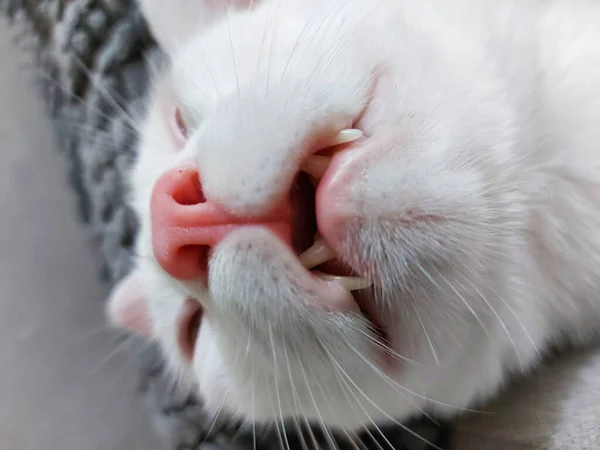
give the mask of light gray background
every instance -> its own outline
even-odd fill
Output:
[[[136,394],[137,373],[123,352],[115,352],[115,335],[104,328],[103,298],[107,295],[97,280],[98,270],[88,234],[77,222],[74,197],[67,184],[65,160],[57,152],[50,126],[31,83],[32,73],[26,68],[27,60],[12,42],[6,24],[0,21],[0,450],[153,450],[158,448],[157,439],[153,434],[142,401]]]

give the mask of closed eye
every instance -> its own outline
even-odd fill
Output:
[[[187,141],[189,136],[188,126],[186,122],[183,117],[182,110],[178,107],[176,107],[173,113],[172,118],[172,127],[174,135],[181,147],[183,147]]]

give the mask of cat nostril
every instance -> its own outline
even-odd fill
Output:
[[[178,334],[178,342],[182,353],[185,358],[190,361],[193,359],[197,340],[203,316],[203,308],[195,299],[188,299],[185,304],[183,313],[180,319]]]
[[[205,281],[207,277],[209,251],[215,240],[210,232],[213,206],[206,201],[198,173],[194,168],[180,168],[166,173],[157,181],[151,199],[151,218],[154,253],[160,265],[172,276],[179,279],[188,279],[198,278]]]
[[[153,253],[160,266],[172,277],[183,280],[203,279],[207,280],[210,251],[231,232],[242,227],[255,226],[267,228],[286,242],[291,241],[290,208],[285,204],[275,209],[273,214],[256,219],[248,217],[232,215],[217,203],[205,198],[197,169],[191,167],[168,170],[156,181],[150,200],[150,215]]]
[[[197,171],[184,171],[180,171],[182,179],[181,180],[172,191],[172,197],[175,201],[177,203],[181,205],[194,205],[206,202],[201,183]]]

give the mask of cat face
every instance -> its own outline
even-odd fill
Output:
[[[211,11],[212,22],[160,28],[160,8],[145,4],[157,36],[177,36],[178,44],[168,46],[171,65],[157,77],[142,130],[139,155],[132,178],[132,203],[141,221],[136,270],[114,291],[110,304],[112,320],[159,341],[175,375],[201,394],[208,411],[229,413],[249,421],[269,422],[294,416],[332,426],[352,428],[379,421],[402,419],[425,410],[453,412],[497,388],[509,361],[527,363],[532,354],[508,299],[519,278],[523,208],[517,181],[517,115],[480,43],[477,10],[463,7],[464,20],[445,21],[447,11],[408,8],[400,2],[361,1],[273,2],[239,6],[223,15]]]

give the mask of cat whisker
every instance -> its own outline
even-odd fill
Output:
[[[210,77],[214,87],[218,103],[221,105],[222,103],[222,98],[219,86],[216,80],[218,78],[215,70],[213,64],[209,62],[209,58],[207,58],[205,50],[203,46],[197,41],[191,41],[194,42],[195,48],[199,53],[200,59],[203,63]]]
[[[105,359],[100,362],[90,373],[85,379],[82,384],[84,387],[88,383],[116,356],[121,352],[125,350],[125,347],[133,342],[134,336],[127,336],[124,340],[117,345],[108,355]]]
[[[341,2],[341,3],[342,7],[334,13],[334,10],[340,2],[336,2],[324,18],[318,30],[314,35],[309,45],[306,50],[310,48],[314,42],[321,42],[328,38],[330,32],[335,29],[334,33],[340,34],[343,26],[343,22],[337,24],[337,28],[334,28],[335,20],[343,15],[344,9],[348,6],[348,2]],[[310,77],[306,86],[310,86],[313,77],[319,72],[319,68],[323,65],[323,58],[321,58],[315,66],[312,76]],[[325,29],[324,33],[320,34],[318,33],[324,25],[328,25]],[[315,40],[318,36],[319,40]],[[306,54],[306,51],[303,56],[303,58]]]
[[[352,392],[347,385],[348,384],[343,384],[342,381],[339,370],[334,367],[335,372],[338,383],[345,397],[348,402],[348,404],[357,418],[360,418],[356,411],[353,405],[352,399],[348,396],[348,392]],[[355,439],[358,439],[362,447],[362,440],[353,432],[355,440],[349,435],[348,431],[344,429],[346,435],[350,441],[354,448],[358,448],[357,443],[356,445]],[[365,430],[370,434],[369,430],[365,426]],[[354,400],[359,403],[357,398],[354,396]]]
[[[80,390],[88,385],[112,359],[119,355],[122,352],[126,350],[126,346],[132,343],[132,337],[130,336],[117,345],[111,350],[106,358],[105,358],[85,376],[79,385],[79,389],[75,388],[73,390],[75,391]],[[58,423],[65,422],[69,423],[68,419],[71,413],[82,410],[76,407],[77,402],[83,402],[91,391],[89,390],[85,390],[84,398],[78,397],[69,397],[65,399],[65,414],[62,414],[49,421],[48,426],[57,426]]]
[[[342,0],[337,0],[332,6],[316,29],[312,34],[312,37],[306,46],[303,52],[298,59],[298,64],[302,63],[306,54],[316,39],[324,25],[326,25],[329,19],[332,15],[337,7],[341,4],[343,8],[336,13],[339,14],[346,5]],[[312,17],[309,18],[305,26],[305,30],[308,26],[313,20],[314,16],[319,11],[315,11]],[[288,63],[289,64],[295,52],[296,46],[292,50]],[[297,46],[302,38],[304,33],[304,29],[298,39]]]
[[[320,426],[331,448],[338,450],[339,449],[334,439],[326,425],[323,418],[309,383],[305,368],[300,359],[298,359],[298,363],[300,367],[305,383],[308,392],[318,417]]]
[[[315,449],[319,448],[318,442],[311,426],[308,421],[306,413],[304,409],[297,399],[297,391],[295,387],[295,383],[292,382],[292,376],[290,371],[290,383],[292,383],[292,393],[294,397],[294,403],[298,405],[298,409],[300,409],[308,435]],[[290,365],[286,347],[284,345],[284,350],[286,358],[288,362],[288,370],[290,370]],[[302,435],[302,441],[304,445],[305,441]],[[300,360],[299,359],[296,354],[296,360]]]
[[[290,450],[289,444],[289,440],[287,436],[283,414],[278,380],[279,376],[278,370],[274,370],[274,374],[275,390],[279,412],[279,418],[280,418],[283,435],[285,442],[286,449]],[[273,365],[274,369],[278,367],[278,364],[274,339],[271,325],[269,324],[268,330],[269,334],[269,338],[271,346],[273,359]]]
[[[370,438],[372,443],[377,446],[377,449],[381,450],[385,450],[378,441],[377,441],[372,433],[366,425],[365,425],[362,427],[364,431]]]
[[[252,415],[252,428],[253,446],[253,450],[257,450],[256,422],[255,403],[255,374],[254,359],[252,359],[251,368],[251,378],[252,382],[251,387],[251,393]]]
[[[416,404],[408,397],[406,393],[413,395],[424,400],[430,400],[423,396],[414,392],[394,381],[376,366],[372,363],[360,352],[353,346],[349,345],[352,351],[354,351],[368,366],[400,395],[422,414],[433,422],[436,423],[434,419],[425,412],[422,407]],[[405,391],[400,393],[400,390]]]
[[[363,440],[359,435],[359,434],[352,430],[348,431],[351,435],[352,444],[355,445],[358,450],[369,450],[367,446],[365,444]],[[366,430],[367,434],[370,434],[370,430]],[[379,447],[382,450],[383,450],[380,445]]]
[[[443,279],[446,284],[450,289],[463,304],[467,309],[469,313],[473,316],[484,332],[489,339],[489,331],[479,316],[472,307],[466,300],[464,297],[448,279],[438,270],[434,269],[441,279]],[[428,273],[421,265],[417,263],[423,274],[427,277],[430,282],[436,286],[439,290],[439,292],[445,292],[434,279]]]
[[[535,343],[531,335],[523,323],[519,316],[508,302],[498,293],[490,286],[486,284],[486,288],[490,290],[500,301],[504,303],[504,304],[511,314],[514,317],[521,328],[532,345],[534,350],[538,356],[539,359],[541,359],[541,352]]]
[[[115,137],[108,131],[104,133],[94,133],[97,129],[96,125],[90,123],[72,122],[68,122],[66,118],[62,117],[60,118],[51,118],[52,122],[57,126],[60,135],[72,138],[77,138],[81,143],[86,144],[92,143],[99,146],[103,149],[114,149],[119,145],[123,144],[120,142],[115,142]],[[136,140],[139,135],[136,131],[129,128],[121,128],[118,133],[123,135],[127,138]]]
[[[295,411],[298,411],[302,409],[299,401],[295,385],[293,378],[291,369],[291,365],[287,351],[287,347],[284,343],[283,347],[284,357],[285,357],[288,375],[294,406]],[[302,442],[302,448],[308,450],[300,425],[296,416],[294,416],[293,420],[297,429],[298,435]],[[304,418],[306,416],[302,410]]]
[[[266,82],[265,91],[265,98],[267,98],[269,94],[270,84],[270,79],[272,75],[272,66],[274,50],[274,46],[276,39],[278,20],[274,20],[273,24],[274,23],[272,31],[270,47],[269,52],[269,58],[268,62]],[[282,0],[278,0],[271,11],[279,11],[280,8],[283,2]]]
[[[436,450],[444,450],[439,447],[395,419],[382,409],[357,385],[336,360],[331,353],[326,350],[330,359],[357,391],[374,407],[391,421],[416,438],[429,445]],[[394,447],[372,419],[369,419],[377,429],[391,449],[394,449]],[[366,410],[364,410],[365,414],[370,418]]]
[[[284,80],[285,76],[293,58],[302,40],[309,28],[309,26],[313,24],[313,21],[318,11],[316,9],[306,22],[291,51],[286,64],[283,69],[280,81]]]
[[[92,85],[95,86],[102,96],[105,99],[111,103],[111,105],[125,117],[126,117],[131,124],[136,124],[137,122],[130,114],[116,99],[117,94],[113,93],[111,94],[98,77],[100,74],[94,74],[80,58],[75,55],[75,62],[82,70]],[[120,99],[123,103],[127,103],[124,99]]]
[[[87,344],[89,339],[95,338],[101,335],[106,334],[113,338],[118,338],[121,334],[117,334],[113,328],[109,325],[104,324],[96,328],[89,330],[85,333],[77,338],[75,341],[69,343],[68,347],[70,350],[71,346],[76,347]]]
[[[230,20],[230,9],[227,5],[226,17],[227,21],[229,41],[231,50],[232,62],[236,81],[236,85],[238,97],[241,95],[239,77],[236,59],[233,41],[231,25]]]
[[[212,421],[211,425],[205,435],[204,438],[198,447],[200,448],[204,444],[205,444],[210,437],[216,425],[222,411],[224,407],[225,401],[223,400],[217,410]]]
[[[323,388],[321,383],[319,382],[317,378],[315,378],[315,383],[317,387],[321,393],[323,399],[326,403],[331,413],[335,411],[332,407],[331,403],[329,402],[327,394]],[[352,440],[347,431],[345,428],[342,428],[345,434],[349,441],[353,446],[356,450],[356,446],[352,441]],[[341,384],[339,385],[342,387],[342,391],[346,397],[348,397],[347,396],[346,392]],[[354,409],[353,407],[353,411],[356,413]]]
[[[479,297],[486,305],[490,310],[500,325],[507,337],[512,347],[519,364],[522,370],[524,370],[523,362],[520,355],[513,338],[505,323],[491,303],[483,294],[472,281],[468,280],[468,278],[461,274],[463,278],[467,281],[472,289],[476,292]],[[460,285],[460,282],[455,278],[456,283]]]
[[[312,76],[308,78],[307,86],[310,86],[312,82],[314,77],[319,73],[326,71],[330,65],[335,59],[339,53],[343,50],[345,46],[355,34],[359,32],[361,29],[378,10],[382,6],[387,2],[384,0],[380,2],[380,5],[376,6],[370,13],[366,14],[362,21],[358,23],[355,27],[348,32],[346,36],[330,54],[325,58],[325,62],[319,67],[315,70]]]
[[[437,404],[441,406],[448,407],[464,412],[482,413],[483,411],[466,408],[460,408],[431,398],[418,393],[402,385],[392,379],[371,362],[364,355],[351,345],[348,346],[372,369],[381,377],[403,397],[408,400],[405,394],[403,394],[396,389],[400,389],[410,395],[424,400],[428,402]],[[411,403],[412,405],[421,410],[421,414],[425,415],[430,420],[435,423],[435,420],[426,413],[420,408],[418,406]]]
[[[92,111],[102,118],[111,120],[115,117],[97,107],[93,107],[88,104],[86,100],[70,91],[69,89],[61,84],[49,74],[35,66],[30,66],[35,72],[54,87],[60,90],[70,99],[76,102],[76,104],[83,106],[84,108]],[[141,127],[140,127],[138,123],[125,115],[124,117],[126,122],[131,128],[139,133]]]
[[[335,363],[337,367],[333,367],[335,371],[339,381],[345,385],[347,391],[351,393],[359,407],[360,407],[371,423],[371,424],[376,430],[383,439],[389,446],[391,450],[395,450],[394,446],[391,444],[385,435],[369,414],[362,403],[358,398],[346,381],[342,376],[342,375],[354,384],[354,383],[346,372],[338,365],[336,360],[330,355],[330,360]],[[370,400],[367,396],[367,400],[371,401]]]
[[[395,351],[387,344],[383,342],[377,337],[373,336],[372,333],[366,332],[358,327],[357,330],[359,332],[368,339],[376,345],[385,351],[388,355],[392,356],[396,360],[402,362],[406,362],[412,365],[417,366],[423,366],[424,364],[414,360],[402,355]]]
[[[440,362],[432,340],[431,339],[423,322],[418,311],[418,308],[411,304],[414,312],[420,325],[423,332],[430,348],[436,364],[436,366],[440,366]]]

